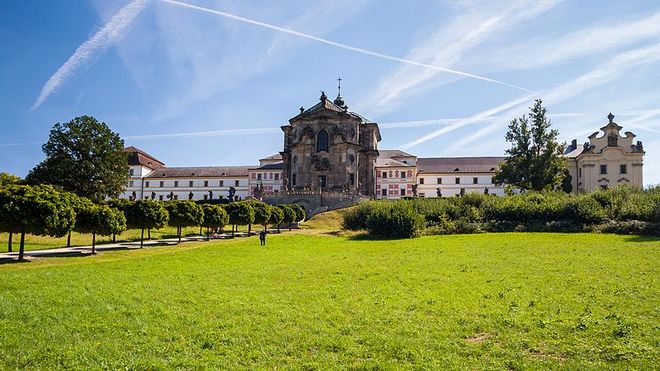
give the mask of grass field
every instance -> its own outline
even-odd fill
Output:
[[[30,251],[66,247],[67,237],[56,238],[45,236],[26,235],[25,250]],[[71,236],[71,246],[87,246],[92,244],[92,235],[73,232]],[[152,239],[172,238],[176,237],[176,227],[166,227],[161,229],[151,231],[151,235]],[[115,237],[117,242],[128,241],[140,241],[141,231],[133,229],[127,231]],[[8,248],[8,239],[9,235],[6,233],[0,233],[0,252],[7,252]],[[184,228],[182,232],[182,236],[193,235],[199,235],[199,227],[191,227],[189,228]],[[13,251],[19,251],[20,235],[13,234]],[[101,236],[97,236],[97,244],[112,243],[112,237]],[[224,229],[229,232],[232,226],[229,226]],[[145,230],[144,238],[147,240],[147,231]],[[247,231],[246,226],[239,229]]]
[[[611,368],[657,369],[660,356],[660,240],[640,237],[590,234],[495,234],[436,236],[394,241],[371,241],[327,235],[318,232],[269,236],[267,248],[259,248],[257,238],[191,243],[172,247],[110,252],[88,257],[39,259],[29,263],[0,265],[0,368],[42,369],[65,368],[157,369],[162,368],[399,368],[403,367],[495,369],[548,368],[592,369]]]

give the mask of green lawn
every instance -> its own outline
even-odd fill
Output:
[[[170,247],[103,253],[93,257],[53,258],[0,266],[0,368],[41,369],[66,368],[154,369],[165,368],[429,368],[511,369],[532,368],[603,369],[659,369],[660,352],[660,239],[592,234],[496,234],[437,236],[395,241],[370,241],[306,232],[268,236],[268,248],[260,248],[256,238],[193,243]]]

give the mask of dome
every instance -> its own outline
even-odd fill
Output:
[[[333,103],[340,107],[344,108],[345,103],[341,96],[338,95],[335,99]]]

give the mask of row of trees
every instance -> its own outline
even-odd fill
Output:
[[[235,202],[223,206],[208,204],[200,205],[191,201],[174,201],[166,202],[154,200],[112,200],[106,203],[94,203],[90,200],[48,185],[38,185],[34,186],[11,184],[0,186],[0,232],[9,233],[8,251],[12,251],[13,234],[20,234],[19,261],[24,260],[25,234],[63,237],[73,231],[92,235],[92,253],[95,253],[96,236],[114,236],[128,229],[141,229],[140,247],[143,247],[144,232],[169,226],[176,227],[179,243],[183,228],[193,226],[205,227],[208,240],[211,230],[221,230],[228,224],[232,224],[232,237],[239,225],[247,225],[250,233],[253,224],[261,225],[265,229],[270,225],[288,225],[304,220],[306,211],[299,205],[281,205],[273,206],[254,200]]]

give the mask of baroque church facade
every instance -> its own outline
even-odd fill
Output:
[[[397,199],[407,197],[453,197],[471,193],[504,195],[503,186],[493,183],[493,177],[504,157],[445,157],[423,158],[398,150],[378,149],[381,136],[378,124],[348,109],[340,94],[332,101],[322,92],[319,102],[307,109],[301,107],[300,112],[281,127],[284,141],[281,152],[259,160],[259,165],[239,166],[167,167],[163,162],[134,146],[125,149],[129,156],[130,175],[126,189],[120,198],[172,200],[230,199],[237,200],[252,196],[259,198],[287,194],[328,192],[357,194],[380,199]],[[614,122],[614,116],[610,113],[608,123],[595,133],[580,147],[574,139],[564,153],[571,177],[573,193],[588,192],[624,184],[643,187],[643,149],[642,141],[633,142],[636,135],[630,132],[621,133],[622,127]]]

